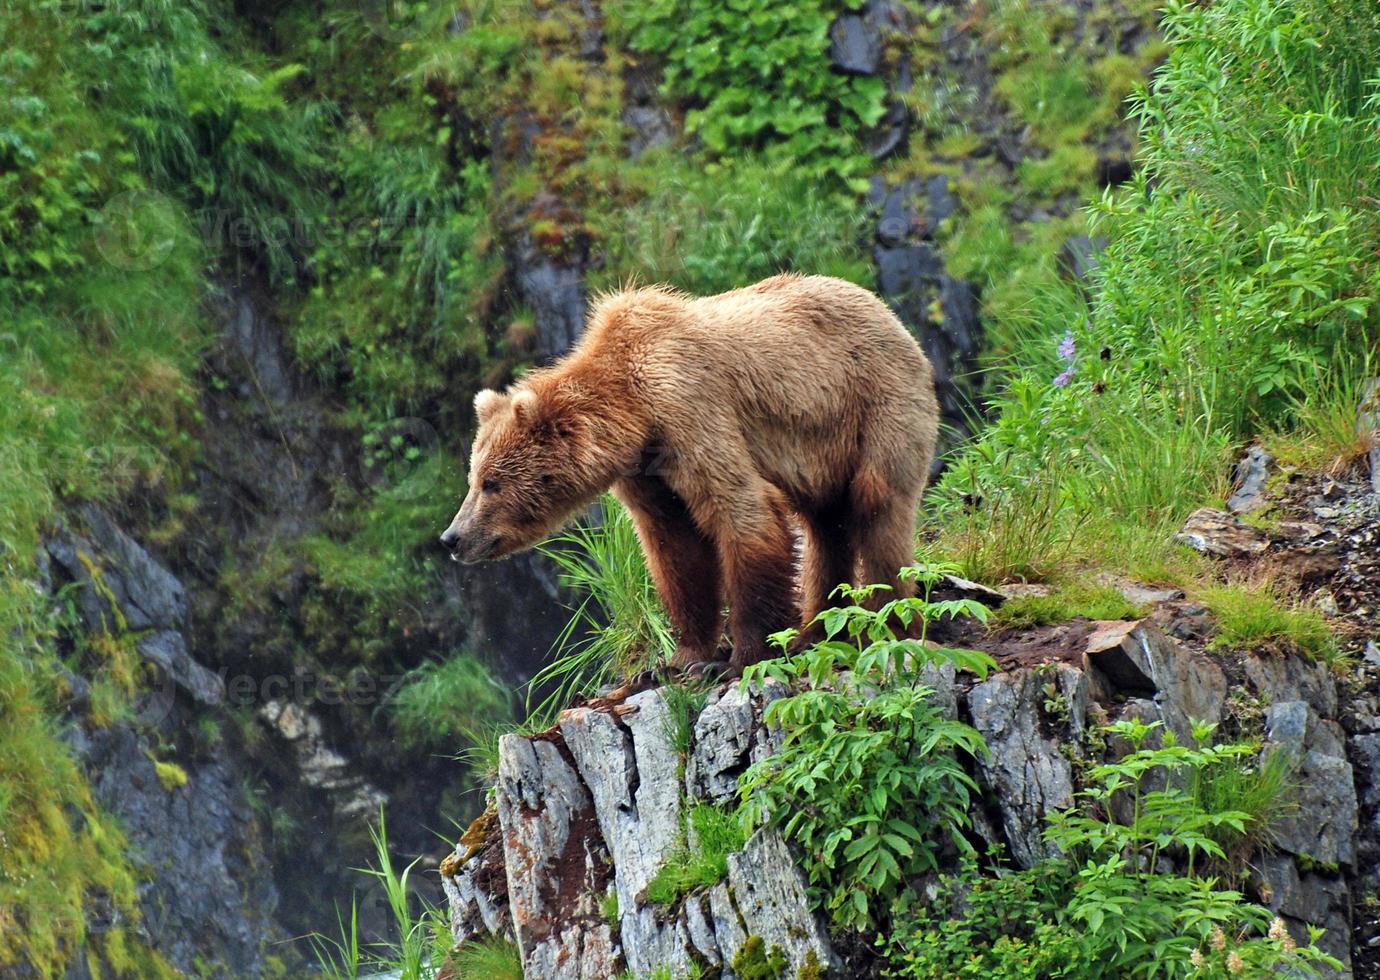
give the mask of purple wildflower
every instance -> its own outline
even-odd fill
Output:
[[[1066,387],[1070,382],[1074,373],[1072,366],[1061,373],[1053,379],[1053,385],[1057,387]]]
[[[1072,362],[1076,354],[1076,347],[1074,337],[1071,331],[1065,333],[1063,339],[1058,348],[1058,355],[1065,361]]]

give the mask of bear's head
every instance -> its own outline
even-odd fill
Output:
[[[469,489],[463,504],[440,540],[455,560],[472,563],[505,557],[536,545],[585,507],[604,487],[592,483],[589,423],[558,390],[519,387],[504,393],[491,390],[479,391],[474,403],[479,425],[473,445],[469,473]]]

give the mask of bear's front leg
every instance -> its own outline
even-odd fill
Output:
[[[652,577],[676,633],[677,643],[671,666],[680,670],[715,658],[722,624],[722,592],[719,556],[713,543],[695,524],[684,501],[660,478],[646,475],[633,475],[618,480],[612,490],[632,516]]]
[[[773,487],[763,493],[760,506],[746,510],[740,507],[731,523],[720,527],[719,546],[730,610],[730,630],[733,643],[730,671],[735,677],[746,667],[771,657],[773,653],[767,641],[769,635],[799,624],[793,539],[786,502]]]

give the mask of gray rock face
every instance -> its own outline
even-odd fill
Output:
[[[1120,696],[1145,699],[1155,717],[1184,744],[1191,744],[1193,722],[1217,723],[1220,719],[1227,692],[1227,680],[1220,667],[1210,659],[1192,655],[1171,638],[1147,622],[1104,622],[1089,638],[1084,660],[1097,697],[1104,700]]]
[[[845,14],[835,19],[829,30],[831,44],[830,55],[834,67],[848,74],[869,76],[877,74],[881,65],[882,41],[880,34],[872,18],[859,14]]]
[[[770,731],[758,722],[765,704],[787,693],[777,685],[769,685],[764,692],[749,694],[733,686],[714,696],[697,719],[694,730],[694,743],[686,768],[686,790],[690,798],[725,804],[736,802],[738,776],[752,764],[775,753],[779,747],[779,732]]]
[[[128,725],[95,731],[78,747],[97,800],[120,820],[132,844],[135,865],[148,876],[140,885],[144,939],[189,976],[198,973],[198,963],[212,962],[235,977],[256,978],[263,974],[265,941],[279,932],[271,920],[278,904],[264,841],[244,791],[242,773],[222,748],[204,762],[187,767],[188,783],[171,791],[161,784],[146,742]],[[88,924],[98,934],[107,924],[97,917]]]
[[[1276,702],[1267,709],[1265,719],[1267,741],[1265,751],[1276,749],[1288,752],[1293,760],[1295,776],[1299,789],[1296,811],[1282,817],[1275,829],[1275,842],[1281,850],[1318,864],[1335,868],[1354,864],[1355,838],[1358,828],[1358,806],[1352,769],[1347,760],[1344,734],[1338,722],[1320,719],[1315,709],[1303,700]]]
[[[747,695],[730,688],[701,717],[691,758],[701,758],[699,777],[687,776],[688,794],[677,777],[680,760],[670,736],[671,709],[658,691],[644,692],[611,709],[589,707],[567,710],[551,733],[529,739],[510,734],[501,740],[496,803],[498,836],[450,862],[442,873],[457,943],[484,933],[512,934],[517,941],[528,977],[613,977],[626,968],[640,977],[665,967],[675,976],[689,976],[696,964],[726,968],[750,936],[780,947],[793,965],[836,963],[825,932],[808,906],[805,878],[778,833],[765,829],[754,836],[740,854],[730,855],[728,877],[713,888],[689,895],[674,908],[656,907],[645,898],[646,887],[683,842],[681,812],[687,801],[716,799],[695,789],[702,785],[721,791],[726,769],[742,768],[756,751],[772,751],[770,739],[759,732],[762,694]],[[603,906],[611,890],[617,900],[617,922],[609,923]]]
[[[1043,678],[1035,669],[1026,669],[998,674],[972,688],[968,700],[973,726],[985,737],[991,756],[979,758],[979,771],[996,794],[1012,859],[1019,865],[1026,868],[1055,853],[1042,837],[1047,816],[1073,805],[1073,775],[1070,763],[1060,752],[1059,742],[1040,734],[1038,706],[1043,699]]]
[[[592,980],[616,974],[619,955],[609,924],[600,917],[599,900],[610,872],[606,852],[591,845],[598,840],[592,801],[578,775],[555,742],[527,740],[510,734],[501,739],[498,782],[498,812],[507,860],[507,893],[513,929],[528,975]]]
[[[86,630],[115,634],[136,633],[135,648],[141,656],[158,667],[173,682],[202,704],[217,705],[224,700],[224,684],[218,676],[196,662],[189,653],[184,633],[188,624],[185,591],[181,582],[113,521],[102,509],[90,503],[79,508],[87,534],[67,530],[47,543],[48,554],[72,580],[82,586],[76,601]],[[155,689],[144,711],[165,712],[169,706],[170,691]]]
[[[1253,513],[1268,505],[1265,493],[1266,482],[1273,468],[1274,459],[1263,447],[1256,445],[1250,447],[1237,465],[1234,476],[1234,489],[1227,501],[1228,510],[1234,514]]]
[[[518,287],[527,305],[531,308],[538,341],[538,352],[545,359],[556,359],[571,350],[583,330],[585,313],[584,267],[587,256],[583,248],[567,262],[560,263],[537,248],[529,235],[524,234],[510,259]]]
[[[671,708],[657,690],[636,695],[620,705],[572,709],[552,732],[532,738],[506,737],[496,803],[502,834],[468,846],[443,872],[456,942],[487,933],[516,935],[530,976],[585,976],[597,968],[642,977],[661,967],[685,977],[698,967],[731,978],[733,957],[752,936],[783,950],[792,974],[813,961],[842,976],[827,934],[809,908],[807,883],[791,850],[775,830],[759,831],[728,863],[727,877],[665,909],[648,903],[646,886],[681,844],[681,814],[699,800],[733,806],[738,776],[754,762],[778,750],[780,735],[762,725],[764,706],[786,690],[748,691],[731,684],[712,696],[694,723],[683,774],[671,734]],[[948,715],[971,720],[991,751],[974,764],[992,807],[973,812],[974,829],[1024,867],[1055,855],[1043,835],[1048,815],[1075,804],[1078,758],[1091,759],[1086,733],[1105,719],[1156,721],[1187,743],[1195,721],[1216,722],[1227,716],[1228,679],[1216,659],[1167,635],[1151,620],[1092,624],[1080,668],[1065,662],[1013,668],[976,683],[948,668],[928,668],[923,678]],[[1351,868],[1358,867],[1357,834],[1360,818],[1380,822],[1380,733],[1357,736],[1349,746],[1337,718],[1336,684],[1324,667],[1293,657],[1245,655],[1232,677],[1248,696],[1264,704],[1265,751],[1287,751],[1296,759],[1297,807],[1275,822],[1277,853],[1253,857],[1265,897],[1302,940],[1309,924],[1328,927],[1327,950],[1347,962]],[[600,912],[610,891],[618,898],[616,928]],[[1363,793],[1357,798],[1348,751],[1361,768]]]

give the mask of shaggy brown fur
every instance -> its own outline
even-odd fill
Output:
[[[841,582],[885,582],[902,589],[896,572],[912,560],[916,510],[935,447],[938,412],[929,363],[914,340],[880,299],[862,288],[833,278],[781,275],[723,295],[693,299],[659,286],[625,291],[597,300],[579,347],[554,367],[531,374],[504,393],[483,390],[474,400],[480,425],[472,452],[470,493],[442,540],[461,561],[498,558],[537,544],[610,487],[633,516],[653,576],[679,637],[674,664],[682,667],[714,658],[727,599],[735,671],[768,656],[767,634],[811,619]],[[805,550],[798,611],[794,551],[796,525],[804,529]]]

